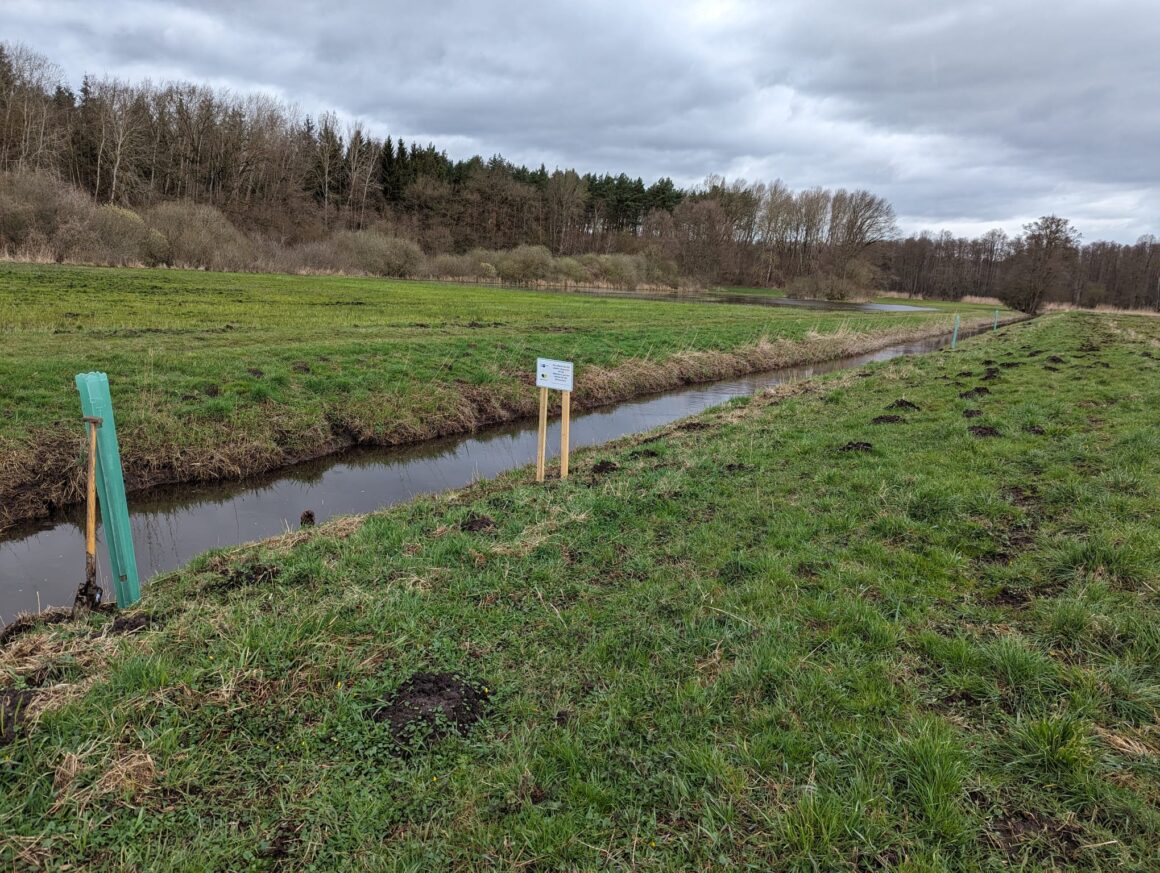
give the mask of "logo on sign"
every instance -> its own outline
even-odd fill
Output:
[[[536,372],[536,386],[555,390],[571,392],[573,388],[573,363],[569,361],[562,361],[550,359],[538,358]]]

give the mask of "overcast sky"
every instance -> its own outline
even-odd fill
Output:
[[[691,186],[710,173],[766,180],[782,177],[790,186],[867,187],[891,199],[905,231],[937,227],[974,235],[997,225],[1014,232],[1024,222],[1051,211],[1072,219],[1087,239],[1134,241],[1141,233],[1160,233],[1160,0],[872,0],[573,0],[566,2],[314,0],[0,0],[0,39],[22,42],[58,62],[74,87],[85,72],[159,81],[177,78],[278,95],[312,113],[332,108],[347,118],[363,118],[377,133],[431,141],[454,157],[500,153],[517,162],[660,177]]]

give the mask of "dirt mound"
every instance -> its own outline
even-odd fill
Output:
[[[1027,433],[1040,436],[1045,435],[1046,431],[1042,426],[1036,425],[1027,425],[1024,429]]]
[[[654,449],[644,448],[635,450],[631,453],[630,457],[635,458],[656,458],[660,456],[660,452]]]
[[[870,423],[876,425],[889,424],[904,423],[905,419],[899,415],[882,415],[874,418]]]
[[[956,376],[961,377],[968,378],[974,376],[973,371],[969,370],[962,370],[957,373]]]
[[[982,410],[976,409],[965,409],[962,414],[964,418],[974,418],[982,416]]]
[[[710,423],[702,421],[691,421],[678,425],[677,430],[690,432],[695,431],[700,431],[709,429],[713,426]]]
[[[238,566],[228,567],[221,571],[220,578],[209,586],[210,590],[224,592],[250,585],[258,585],[267,584],[276,580],[280,574],[280,568],[275,565],[258,562],[248,562]]]
[[[920,407],[913,403],[905,399],[898,399],[884,408],[890,409],[916,411],[920,411]]]
[[[873,447],[871,443],[862,441],[851,441],[836,450],[840,452],[867,452],[872,451]]]
[[[53,609],[37,614],[25,614],[21,615],[0,630],[0,649],[19,636],[45,625],[61,623],[71,618],[71,611],[62,609]]]
[[[1066,363],[1065,359],[1057,355],[1051,355],[1046,359],[1048,363],[1055,364],[1062,364]]]
[[[1019,811],[992,821],[989,834],[993,842],[1011,859],[1021,858],[1026,852],[1038,860],[1050,860],[1054,867],[1056,862],[1075,860],[1081,849],[1083,832],[1079,827],[1031,812]]]
[[[611,460],[603,460],[594,465],[591,472],[595,475],[604,475],[619,470],[619,465]]]
[[[471,683],[453,673],[435,673],[419,672],[408,678],[386,702],[371,713],[373,720],[389,725],[394,739],[401,747],[408,748],[420,743],[435,741],[454,732],[466,735],[474,724],[482,718],[488,694],[486,687]]]
[[[974,388],[959,394],[959,397],[965,399],[972,399],[992,394],[986,386],[978,386]]]
[[[981,438],[1000,437],[1002,434],[998,429],[992,426],[982,425],[968,427],[970,433],[977,438]]]
[[[490,517],[485,515],[473,515],[460,523],[460,529],[465,532],[481,532],[491,530],[496,526],[496,522]]]
[[[111,635],[125,635],[130,634],[153,627],[161,627],[164,623],[163,617],[142,612],[125,615],[119,615],[106,627],[104,632]]]
[[[1001,377],[1001,372],[999,368],[995,367],[988,367],[981,379],[984,381],[991,381]]]
[[[36,693],[34,690],[27,689],[21,690],[11,689],[0,691],[0,746],[7,745],[15,739],[17,728],[24,719],[27,706]]]
[[[1020,607],[1025,606],[1031,599],[1030,594],[1024,590],[1003,586],[994,596],[990,598],[990,603],[1003,606]]]

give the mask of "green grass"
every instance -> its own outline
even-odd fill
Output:
[[[78,371],[108,371],[130,482],[237,476],[331,449],[347,441],[393,444],[470,429],[477,424],[527,415],[535,405],[526,381],[537,355],[576,360],[579,372],[576,402],[580,408],[647,388],[617,377],[619,368],[644,361],[660,369],[676,357],[747,349],[762,341],[801,343],[814,334],[934,331],[946,327],[946,314],[810,312],[753,307],[611,299],[377,279],[88,268],[3,264],[0,275],[0,504],[42,495],[44,504],[78,498],[79,412],[73,378]],[[707,366],[685,376],[710,379],[715,369]],[[824,354],[822,344],[801,355]]]
[[[1155,870],[1160,864],[1160,539],[1159,322],[1072,315],[1047,317],[922,358],[896,361],[726,406],[656,435],[579,453],[570,482],[533,486],[527,469],[475,488],[206,558],[149,586],[141,609],[166,623],[133,636],[91,637],[100,620],[53,626],[0,653],[0,687],[41,687],[42,715],[0,751],[0,859],[110,869],[316,868],[353,869]],[[469,734],[398,749],[387,726],[368,716],[414,672],[453,671],[487,689],[486,715]],[[869,423],[902,397],[919,406],[900,424]],[[495,528],[468,534],[459,523],[485,514]],[[994,426],[1002,436],[973,438],[970,425]],[[987,359],[1000,362],[999,377],[981,382]],[[978,384],[992,393],[971,401],[958,396]],[[854,440],[873,443],[869,452],[837,450]],[[596,475],[599,460],[620,467]]]

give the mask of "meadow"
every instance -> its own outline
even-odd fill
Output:
[[[985,334],[949,350],[794,384],[575,457],[571,480],[534,486],[527,469],[456,492],[208,556],[151,584],[137,610],[29,628],[0,646],[0,694],[9,715],[0,747],[0,862],[9,867],[80,865],[94,869],[665,869],[1147,871],[1160,867],[1160,533],[1160,368],[1160,320],[1061,313]]]
[[[536,397],[528,382],[537,355],[575,360],[580,374],[574,401],[580,409],[654,390],[776,366],[827,359],[950,329],[947,312],[889,313],[829,312],[620,299],[376,279],[3,264],[0,275],[0,528],[80,499],[82,433],[73,375],[103,369],[110,377],[129,489],[165,483],[242,477],[355,444],[394,445],[452,433],[533,414]],[[990,309],[961,307],[966,324],[990,319]]]

